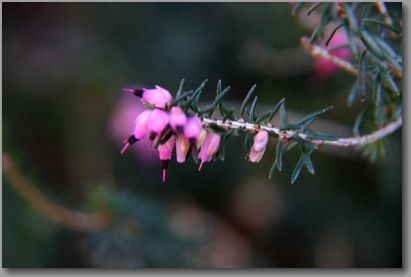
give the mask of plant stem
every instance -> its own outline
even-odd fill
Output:
[[[53,222],[77,231],[92,232],[100,230],[106,227],[110,221],[107,215],[99,213],[86,213],[69,209],[51,201],[37,188],[29,181],[15,165],[10,154],[3,152],[3,174],[8,178],[9,182],[8,182],[15,191],[21,197],[33,208]]]
[[[322,57],[327,59],[331,61],[336,65],[341,68],[353,75],[358,76],[358,70],[350,63],[333,55],[326,49],[320,46],[310,44],[309,39],[306,37],[302,37],[301,40],[301,44],[304,49],[314,58],[318,57]]]
[[[203,124],[206,126],[214,125],[229,130],[242,130],[254,133],[264,129],[271,134],[277,135],[279,139],[284,141],[291,140],[294,135],[296,135],[306,141],[316,145],[330,145],[344,147],[358,145],[362,145],[372,143],[392,133],[402,126],[402,116],[394,121],[386,125],[380,129],[370,134],[356,137],[340,138],[336,140],[315,140],[309,139],[307,135],[298,130],[280,130],[280,128],[274,127],[269,124],[265,125],[253,124],[242,120],[236,121],[227,120],[223,121],[218,119],[203,118]]]

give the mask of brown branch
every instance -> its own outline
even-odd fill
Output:
[[[314,58],[321,57],[325,58],[329,60],[342,69],[343,69],[353,75],[358,76],[358,70],[350,63],[333,55],[326,49],[317,45],[314,45],[310,44],[309,39],[306,37],[302,37],[301,40],[301,44],[304,49]]]
[[[391,17],[389,15],[385,5],[384,2],[375,2],[374,5],[378,12],[383,16],[384,20],[385,23],[391,26],[393,25],[393,21]]]
[[[15,165],[10,154],[3,152],[3,173],[8,178],[9,182],[8,182],[15,191],[21,197],[31,206],[40,213],[55,223],[77,231],[92,232],[100,230],[106,227],[109,222],[109,218],[106,214],[98,213],[87,213],[79,211],[75,211],[62,206],[49,200],[43,193],[30,182]]]

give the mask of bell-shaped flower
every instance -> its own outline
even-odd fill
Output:
[[[184,135],[189,139],[190,143],[195,145],[202,129],[202,123],[199,117],[195,116],[193,116],[188,118],[186,124],[184,128]]]
[[[181,108],[177,106],[176,107],[172,107],[169,113],[169,122],[171,127],[175,133],[179,134],[184,132],[184,127],[187,121],[187,118],[185,114]]]
[[[164,111],[159,109],[155,109],[150,112],[150,114],[148,120],[148,129],[150,137],[151,141],[152,140],[158,135],[162,133],[163,131],[167,126],[169,122],[168,114]]]
[[[137,117],[135,121],[135,129],[133,134],[136,139],[139,140],[143,140],[147,134],[148,132],[148,123],[151,110],[146,110],[137,116]]]
[[[179,134],[176,139],[176,151],[177,161],[178,163],[182,163],[185,162],[190,146],[188,139],[182,134]]]
[[[204,142],[207,136],[207,132],[206,129],[202,128],[200,132],[200,133],[197,138],[197,142],[196,145],[197,149],[200,149]]]
[[[172,101],[172,96],[169,91],[157,85],[155,89],[144,89],[143,93],[142,94],[142,101],[146,102],[151,105],[155,106],[157,108],[163,108],[163,109],[170,105]]]
[[[133,134],[129,136],[129,138],[124,141],[124,145],[120,153],[123,154],[129,147],[131,145],[138,141],[143,140],[147,133],[148,133],[148,129],[147,125],[151,111],[150,110],[146,110],[138,115],[135,121],[135,128]]]
[[[268,137],[268,132],[264,130],[260,130],[254,138],[254,142],[250,151],[249,156],[249,160],[252,162],[259,162],[261,159],[265,151],[268,141],[269,135]]]
[[[169,91],[159,86],[155,86],[155,89],[138,88],[136,89],[127,88],[123,88],[123,92],[130,93],[132,93],[138,97],[141,97],[141,100],[157,108],[161,108],[163,109],[170,105],[172,101],[172,96]]]
[[[174,135],[173,135],[163,144],[158,145],[159,157],[162,163],[162,168],[163,174],[162,179],[164,183],[166,179],[166,176],[169,160],[171,160],[175,142],[176,139]]]
[[[207,136],[203,144],[199,153],[198,157],[201,161],[199,168],[199,172],[200,171],[204,163],[207,162],[211,161],[212,158],[214,154],[218,151],[220,143],[221,138],[219,134],[211,131],[207,134]]]

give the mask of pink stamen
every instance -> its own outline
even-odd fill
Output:
[[[120,152],[121,155],[124,154],[124,153],[128,148],[130,145],[131,144],[127,142],[123,147]]]
[[[204,161],[201,161],[198,171],[201,171],[202,167],[204,163]]]
[[[163,169],[163,173],[162,178],[163,183],[167,182],[166,181],[166,177],[167,169]]]
[[[133,93],[136,91],[133,89],[127,88],[123,88],[122,91],[126,93]]]

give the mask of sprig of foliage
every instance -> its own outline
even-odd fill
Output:
[[[305,12],[313,15],[316,11],[320,17],[320,23],[312,33],[310,40],[311,46],[306,46],[307,51],[315,57],[313,47],[322,47],[324,40],[326,47],[332,39],[338,29],[343,28],[349,42],[347,46],[351,51],[353,57],[351,65],[346,66],[342,63],[338,66],[357,76],[348,97],[348,105],[352,106],[355,101],[362,102],[363,110],[356,118],[353,129],[354,135],[358,135],[363,129],[362,121],[366,119],[373,122],[374,129],[368,129],[369,132],[375,131],[402,117],[402,67],[402,10],[401,3],[391,3],[387,5],[382,2],[368,3],[355,3],[349,2],[339,3],[314,3],[309,4],[299,3],[298,8],[299,12]],[[326,38],[322,32],[328,25],[336,26]],[[373,151],[363,151],[369,154],[371,159],[377,155]],[[382,147],[367,147],[367,149],[379,149]],[[331,57],[330,61],[335,61],[336,57]],[[378,150],[379,154],[386,151]],[[320,48],[327,54],[325,48]]]

